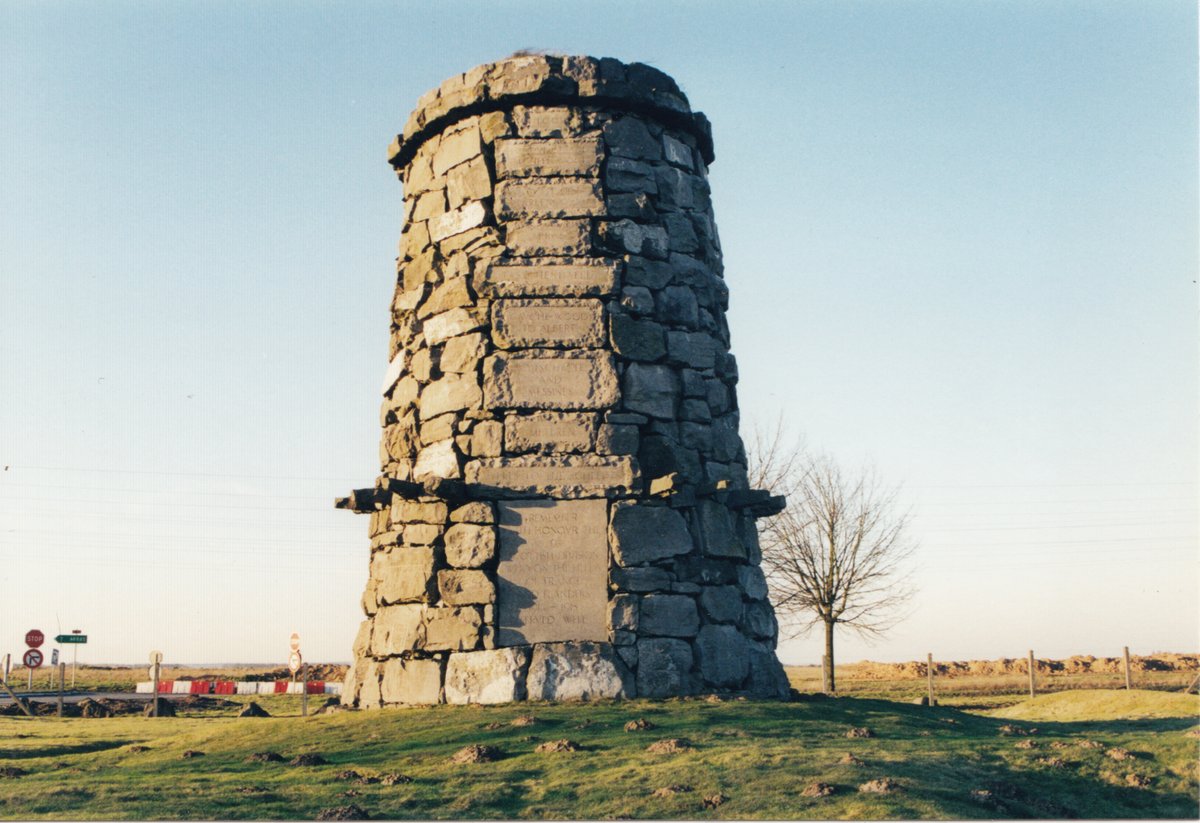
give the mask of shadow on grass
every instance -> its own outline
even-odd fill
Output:
[[[8,749],[0,748],[0,758],[7,759],[31,759],[90,753],[118,748],[128,745],[130,741],[126,740],[99,740],[86,743],[69,745],[61,744],[19,749]]]
[[[1021,819],[1053,818],[1058,819],[1197,818],[1198,799],[1190,793],[1142,789],[1109,784],[1100,779],[1073,771],[1071,765],[1064,768],[1038,767],[1022,768],[993,753],[981,753],[975,758],[950,757],[914,758],[880,765],[860,771],[863,780],[885,776],[897,779],[914,799],[925,798],[952,816]],[[904,814],[902,795],[892,809],[900,816]]]

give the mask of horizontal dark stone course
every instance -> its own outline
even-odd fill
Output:
[[[425,141],[463,119],[488,112],[509,110],[518,105],[558,106],[563,105],[595,107],[616,113],[629,113],[651,118],[663,125],[692,135],[705,162],[711,164],[715,159],[710,122],[702,113],[690,111],[686,98],[667,74],[640,63],[625,64],[614,59],[582,57],[568,58],[548,56],[534,59],[546,64],[533,63],[547,74],[537,80],[538,88],[526,91],[494,91],[488,80],[505,71],[509,64],[516,64],[516,71],[524,71],[528,57],[515,57],[482,66],[465,74],[480,78],[470,89],[461,87],[463,74],[446,82],[460,86],[445,97],[455,102],[439,104],[437,98],[414,111],[401,137],[394,143],[389,162],[398,170],[407,165]],[[594,88],[581,88],[577,79],[567,72],[577,73],[595,71]],[[438,113],[429,118],[430,111]]]

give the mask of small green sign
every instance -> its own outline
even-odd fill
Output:
[[[64,635],[60,634],[55,637],[55,641],[60,644],[87,644],[87,635],[79,634],[72,634]]]

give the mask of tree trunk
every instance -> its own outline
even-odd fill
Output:
[[[826,661],[824,691],[831,694],[836,692],[836,685],[834,673],[834,621],[825,621],[825,653]]]

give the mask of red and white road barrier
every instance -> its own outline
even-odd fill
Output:
[[[206,695],[210,694],[225,695],[248,695],[303,694],[305,683],[286,681],[218,681],[160,680],[159,687],[160,694],[190,695]],[[318,694],[341,695],[342,686],[341,682],[307,681],[307,694]],[[150,694],[153,690],[153,681],[143,681],[136,684],[135,693]]]

